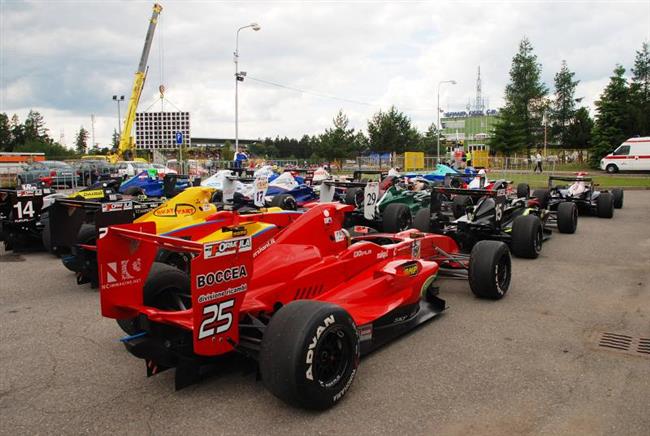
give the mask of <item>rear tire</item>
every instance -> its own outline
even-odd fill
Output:
[[[264,385],[273,395],[294,406],[310,409],[322,410],[333,406],[346,394],[357,372],[360,354],[358,333],[353,320],[343,308],[333,304],[310,300],[298,300],[289,303],[273,315],[264,333],[259,358],[259,367]]]
[[[558,205],[557,214],[557,223],[558,229],[560,233],[572,234],[576,232],[578,217],[578,210],[576,204],[572,202],[563,202]]]
[[[348,189],[345,196],[344,201],[345,204],[352,205],[358,208],[363,207],[364,197],[364,190],[358,187],[354,187]]]
[[[423,208],[417,212],[413,221],[413,227],[422,232],[430,232],[431,226],[431,216],[430,212],[428,208]]]
[[[170,265],[158,262],[154,262],[151,267],[147,279],[143,288],[143,301],[145,305],[157,308],[163,310],[177,311],[191,308],[191,299],[190,280],[189,275]],[[121,329],[127,334],[132,335],[140,331],[138,318],[133,318],[129,319],[120,319],[116,320]]]
[[[517,216],[513,222],[511,236],[511,249],[513,254],[518,257],[534,259],[538,257],[542,248],[543,236],[543,232],[541,220],[534,215]]]
[[[470,197],[465,195],[457,195],[453,198],[452,207],[452,212],[455,219],[457,219],[465,215],[467,207],[471,206],[472,202]]]
[[[382,227],[384,232],[389,233],[397,233],[411,228],[412,222],[412,218],[410,210],[406,205],[399,203],[392,203],[387,206],[383,213],[383,222]]]
[[[613,218],[614,209],[613,198],[611,194],[607,192],[603,192],[598,196],[597,203],[597,213],[598,217],[603,218]]]
[[[46,211],[41,213],[40,221],[43,225],[42,234],[41,233],[43,247],[49,252],[52,253],[50,222],[49,213],[50,212]]]
[[[469,282],[472,293],[478,297],[495,300],[501,299],[508,291],[511,279],[511,262],[510,251],[505,243],[498,241],[490,241],[484,240],[475,244],[471,251],[469,267]]]
[[[271,207],[279,207],[285,210],[297,210],[297,204],[295,198],[289,194],[283,194],[275,196],[271,199],[270,204]]]
[[[613,188],[615,189],[612,189],[613,204],[614,208],[619,209],[623,208],[624,193],[623,189],[617,188]]]
[[[517,198],[524,198],[528,199],[530,195],[530,188],[528,184],[524,183],[521,183],[517,185]]]
[[[542,208],[547,208],[550,198],[550,191],[546,189],[537,189],[533,191],[532,197],[538,199]]]

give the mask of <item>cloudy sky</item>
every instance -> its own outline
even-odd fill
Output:
[[[377,110],[395,105],[410,116],[419,128],[424,129],[435,119],[437,83],[452,78],[459,84],[441,86],[440,104],[444,110],[462,110],[475,95],[476,71],[480,64],[484,95],[492,109],[501,106],[511,60],[523,35],[529,37],[543,67],[543,80],[552,88],[553,77],[564,58],[580,82],[576,94],[592,107],[617,62],[629,69],[642,42],[650,40],[650,2],[547,1],[496,2],[296,1],[164,1],[164,6],[149,60],[149,77],[138,109],[160,110],[157,88],[162,82],[167,90],[167,110],[181,109],[192,113],[192,136],[234,137],[234,52],[236,28],[258,21],[262,28],[258,33],[246,28],[240,34],[240,68],[252,78],[240,85],[240,138],[319,133],[329,125],[336,112],[342,108],[355,128],[365,128],[366,120]],[[70,145],[79,126],[91,128],[91,114],[95,114],[95,141],[106,145],[117,122],[117,109],[111,95],[124,94],[128,100],[153,1],[32,1],[0,0],[0,111],[23,116],[32,108],[44,114],[51,136]],[[280,88],[264,82],[276,83],[293,89]]]

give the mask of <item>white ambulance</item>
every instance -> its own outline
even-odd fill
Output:
[[[610,154],[602,158],[600,162],[600,168],[609,173],[615,173],[619,171],[650,171],[650,137],[636,137],[628,139],[624,142]]]

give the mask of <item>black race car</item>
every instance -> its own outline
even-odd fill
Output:
[[[623,207],[624,191],[618,188],[614,188],[610,192],[606,190],[596,190],[592,178],[588,177],[583,177],[587,174],[579,173],[575,176],[550,176],[548,182],[548,188],[535,190],[532,196],[538,199],[542,207],[547,208],[552,211],[558,211],[561,204],[568,202],[572,203],[576,205],[580,213],[596,215],[601,218],[612,218],[614,213],[615,208],[619,209]],[[558,184],[555,182],[570,182],[570,185],[564,184]]]
[[[41,233],[43,226],[41,220],[42,211],[47,197],[52,195],[53,190],[39,185],[23,185],[17,189],[0,189],[0,239],[4,244],[5,250],[21,251],[41,248]]]
[[[539,256],[544,240],[549,238],[552,232],[550,228],[550,224],[556,224],[561,233],[574,233],[577,225],[577,208],[570,203],[553,212],[542,207],[537,199],[515,198],[507,196],[507,184],[503,181],[489,189],[468,189],[444,187],[433,187],[430,208],[419,211],[414,220],[414,227],[422,231],[443,234],[454,238],[463,251],[469,252],[479,240],[499,240],[508,243],[513,254],[518,257],[535,258]],[[464,215],[456,219],[442,210],[444,199],[453,196],[466,196],[472,199],[471,204],[467,206]]]

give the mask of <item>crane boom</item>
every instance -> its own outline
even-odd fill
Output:
[[[147,63],[159,14],[163,9],[160,4],[155,3],[153,7],[153,12],[145,39],[145,43],[143,49],[137,71],[136,71],[131,95],[126,112],[121,136],[118,151],[119,156],[125,160],[133,160],[135,153],[135,141],[132,134],[132,131],[135,120],[137,108],[144,85],[147,73]]]

